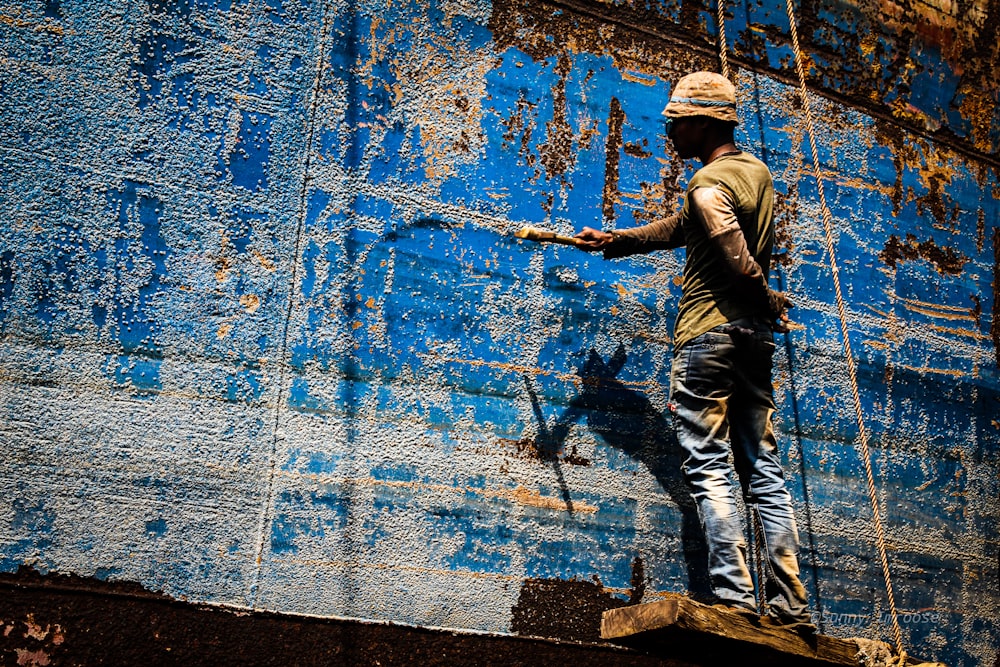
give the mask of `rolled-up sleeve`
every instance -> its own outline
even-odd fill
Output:
[[[735,203],[731,195],[720,187],[704,187],[696,189],[689,193],[693,205],[692,209],[698,221],[703,225],[709,238],[716,246],[725,265],[736,275],[760,281],[761,285],[766,287],[766,279],[761,268],[751,254],[737,217]]]
[[[612,232],[614,240],[603,252],[605,258],[610,259],[640,253],[647,253],[655,250],[679,248],[685,245],[682,223],[682,215],[679,211],[673,215],[657,219],[646,225]]]

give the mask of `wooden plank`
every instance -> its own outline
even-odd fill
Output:
[[[632,635],[647,631],[669,626],[677,622],[679,606],[679,600],[672,598],[649,603],[633,605],[611,609],[602,614],[601,627],[601,639],[613,639]]]
[[[709,637],[729,639],[824,664],[857,667],[859,646],[854,640],[834,638],[818,634],[802,635],[760,619],[753,619],[726,608],[705,605],[684,597],[677,597],[645,604],[628,606],[609,610],[603,614],[601,629],[603,639],[621,639],[668,629],[697,633]]]

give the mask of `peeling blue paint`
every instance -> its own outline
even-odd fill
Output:
[[[672,211],[693,168],[668,151],[659,115],[674,80],[691,67],[716,68],[714,5],[594,3],[586,14],[539,0],[366,6],[299,1],[269,2],[257,12],[227,0],[110,6],[47,1],[27,4],[0,23],[0,221],[0,536],[0,571],[21,566],[129,581],[195,602],[508,633],[521,582],[540,579],[594,581],[623,596],[641,557],[649,593],[695,591],[704,585],[696,517],[679,474],[667,393],[682,251],[621,261],[518,240],[511,233],[527,223],[570,234],[584,226],[629,227]],[[930,2],[911,26],[873,6],[822,2],[798,7],[817,119],[816,131],[865,415],[908,652],[958,666],[994,660],[1000,388],[996,326],[999,120],[980,111],[997,91],[983,50],[992,22],[948,21]],[[783,2],[727,7],[742,114],[737,141],[770,164],[778,196],[778,256],[772,282],[794,294],[796,329],[780,343],[775,377],[779,439],[802,532],[802,568],[823,631],[844,636],[888,627],[865,486],[810,155],[796,94]]]
[[[146,529],[149,534],[154,537],[159,537],[164,535],[167,531],[167,525],[164,519],[161,518],[156,520],[146,521]]]

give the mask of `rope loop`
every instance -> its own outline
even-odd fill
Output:
[[[790,27],[790,32],[799,84],[799,92],[808,132],[813,170],[820,202],[826,249],[829,258],[847,368],[851,386],[851,392],[858,428],[858,445],[865,470],[876,535],[876,545],[882,569],[891,617],[891,622],[897,653],[905,655],[887,556],[885,529],[879,506],[872,467],[868,432],[861,403],[855,362],[849,338],[848,317],[842,294],[839,271],[836,258],[832,217],[825,196],[813,119],[809,101],[803,54],[799,42],[793,0],[785,0]]]
[[[725,0],[718,0],[717,5],[717,21],[719,37],[719,52],[721,71],[722,75],[728,79],[732,80],[728,60],[728,47],[725,29],[725,13],[724,8],[725,4]]]
[[[840,281],[840,273],[836,258],[832,215],[826,200],[812,113],[810,106],[803,54],[798,37],[793,0],[785,0],[799,86],[799,92],[808,132],[814,177],[816,182],[827,253],[829,260],[850,385],[850,390],[858,428],[858,448],[864,467],[876,534],[876,545],[883,574],[888,603],[890,608],[892,629],[901,665],[906,660],[887,556],[885,529],[878,501],[872,466],[868,432],[861,402],[857,372],[849,337],[848,318]],[[728,61],[728,47],[725,28],[725,0],[717,0],[718,43],[721,74],[731,81],[731,73]],[[755,538],[756,560],[761,558],[759,543]]]

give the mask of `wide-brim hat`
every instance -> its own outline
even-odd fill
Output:
[[[734,123],[739,122],[736,110],[735,86],[725,77],[713,72],[700,71],[684,76],[678,81],[662,114],[668,118],[676,118],[688,116],[705,116]]]

